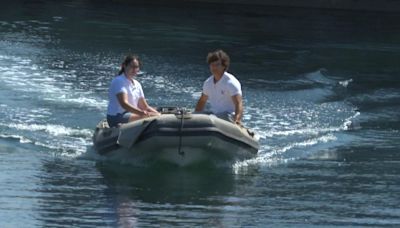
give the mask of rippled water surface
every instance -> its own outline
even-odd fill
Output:
[[[0,8],[0,227],[81,227],[208,226],[212,227],[319,226],[400,226],[400,178],[400,64],[400,28],[398,15],[367,12],[351,12],[272,8],[224,7],[209,5],[143,5],[111,4],[89,1],[15,1]],[[259,133],[261,148],[256,158],[228,166],[179,168],[166,166],[135,166],[126,161],[112,162],[98,157],[92,149],[91,137],[96,123],[105,117],[108,86],[125,54],[131,51],[140,54],[144,64],[140,79],[149,103],[154,106],[179,106],[193,108],[201,92],[202,82],[210,75],[205,60],[207,52],[218,48],[226,50],[232,58],[230,70],[242,82],[245,109],[244,123]]]

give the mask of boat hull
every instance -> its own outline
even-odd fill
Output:
[[[95,148],[98,153],[111,159],[135,161],[141,163],[166,162],[181,166],[186,166],[198,163],[221,163],[239,161],[255,157],[259,147],[258,142],[258,138],[247,129],[212,115],[189,113],[191,114],[164,114],[158,117],[153,117],[125,124],[118,128],[108,128],[104,120],[97,126],[93,139]]]

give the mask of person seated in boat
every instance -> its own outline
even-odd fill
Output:
[[[211,112],[220,117],[227,119],[227,116],[230,116],[229,119],[237,124],[240,124],[243,111],[242,94],[241,85],[235,76],[227,72],[230,63],[230,59],[227,53],[222,50],[216,50],[216,51],[208,53],[207,62],[209,64],[209,68],[212,74],[209,78],[205,80],[201,96],[198,101],[195,110],[197,112],[204,111],[205,105],[209,100]]]
[[[107,121],[110,127],[117,127],[121,124],[152,116],[160,115],[153,107],[149,106],[146,100],[140,83],[135,78],[139,71],[141,63],[137,55],[128,55],[123,62],[120,70],[117,76],[113,79],[109,88],[109,101],[107,111]]]

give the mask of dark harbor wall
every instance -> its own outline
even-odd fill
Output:
[[[308,8],[323,9],[346,10],[374,11],[385,11],[400,12],[400,0],[332,0],[168,0],[141,0],[137,1],[133,0],[113,0],[111,1],[126,2],[134,3],[137,2],[155,3],[166,4],[173,4],[202,3],[213,4],[236,5],[259,6],[272,6],[285,7]]]

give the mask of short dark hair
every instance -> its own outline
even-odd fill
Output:
[[[222,50],[220,49],[217,50],[213,52],[209,52],[207,56],[207,63],[209,64],[216,61],[221,60],[221,64],[225,67],[225,71],[228,70],[230,63],[230,58],[228,54]]]
[[[119,75],[120,75],[125,72],[125,67],[127,67],[132,61],[136,59],[138,62],[140,67],[141,65],[142,67],[142,64],[138,56],[134,54],[128,54],[125,58],[121,66],[121,68],[118,74]]]

